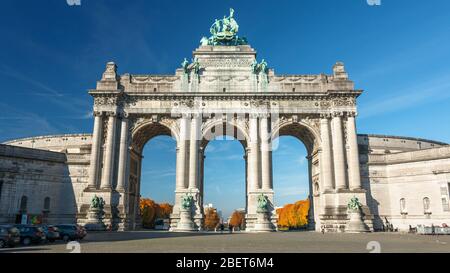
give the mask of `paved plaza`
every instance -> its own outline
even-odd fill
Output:
[[[172,233],[160,231],[135,231],[131,232],[118,232],[90,233],[81,243],[81,253],[101,252],[103,253],[118,252],[184,252],[205,253],[252,252],[263,253],[268,252],[272,253],[285,252],[312,252],[316,253],[335,252],[353,252],[366,253],[370,252],[371,246],[379,244],[381,253],[404,252],[450,252],[450,236],[440,236],[387,233],[350,234],[340,233],[328,233],[324,234],[313,232],[283,232],[259,234],[249,233],[235,233],[231,234],[209,233]],[[55,253],[70,253],[65,243],[55,243],[0,250],[0,252],[8,252],[27,253],[32,252]]]

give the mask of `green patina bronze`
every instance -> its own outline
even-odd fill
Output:
[[[349,210],[354,211],[358,211],[360,210],[362,206],[361,203],[360,203],[358,198],[354,196],[354,197],[351,198],[349,202],[347,207],[348,207]]]
[[[268,64],[264,59],[259,63],[258,63],[255,58],[251,66],[253,74],[258,74],[262,73],[264,74],[268,74],[269,68],[268,69]]]
[[[189,63],[185,57],[184,60],[181,64],[182,67],[185,73],[189,72],[188,71],[188,69]]]
[[[186,195],[182,196],[181,204],[182,208],[186,210],[191,208],[192,205],[194,200],[192,195],[186,193]]]
[[[248,44],[246,37],[240,37],[237,35],[239,28],[239,26],[234,18],[234,10],[230,7],[230,13],[228,17],[224,16],[224,18],[219,20],[215,18],[215,21],[210,28],[210,32],[212,35],[210,38],[204,37],[200,40],[201,45],[224,45],[228,46],[233,45],[244,45]]]
[[[268,209],[268,197],[261,193],[258,197],[257,204],[258,202],[258,207],[257,211],[260,212],[266,212]]]
[[[105,203],[105,202],[102,197],[99,197],[95,195],[92,199],[91,202],[91,208],[93,208],[103,210]]]
[[[200,68],[200,63],[199,63],[197,58],[192,59],[192,61],[193,62],[189,63],[186,58],[184,58],[184,60],[181,64],[183,71],[185,74],[189,74],[190,71],[194,72],[195,74],[199,74]]]

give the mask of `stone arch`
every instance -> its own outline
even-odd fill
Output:
[[[301,141],[305,146],[307,150],[310,155],[320,147],[321,141],[320,134],[319,130],[313,127],[313,125],[304,121],[297,121],[290,119],[280,119],[274,124],[271,137],[272,141],[276,140],[280,136],[291,136],[295,137]]]
[[[230,121],[219,119],[214,119],[208,121],[203,124],[202,128],[201,147],[205,148],[208,143],[212,140],[207,134],[211,134],[212,138],[220,136],[229,136],[234,138],[240,142],[245,150],[247,148],[247,144],[249,139],[248,130],[246,129],[244,124],[240,124],[235,120]],[[213,128],[217,128],[222,125],[222,133],[216,134],[216,132],[212,132]],[[234,128],[232,132],[228,129],[231,127]]]
[[[142,152],[143,148],[148,141],[157,136],[164,135],[172,137],[178,144],[179,136],[179,132],[177,122],[173,119],[166,119],[156,122],[151,119],[146,119],[142,121],[137,123],[131,131],[131,144],[134,149],[138,152]]]

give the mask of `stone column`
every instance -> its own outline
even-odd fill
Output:
[[[308,214],[308,229],[310,230],[314,230],[315,228],[315,221],[314,202],[314,196],[313,181],[312,177],[313,175],[312,166],[313,156],[309,155],[307,156],[308,164],[308,170],[309,176],[308,174],[309,186],[309,194],[308,198],[310,204]]]
[[[189,164],[189,189],[198,189],[199,182],[198,179],[199,153],[200,123],[200,119],[199,115],[194,114],[192,118],[191,124],[190,141]]]
[[[185,189],[187,185],[186,180],[186,170],[187,148],[187,133],[188,129],[187,127],[188,121],[186,116],[182,116],[180,119],[180,131],[177,150],[176,167],[176,189],[178,190]]]
[[[127,165],[129,164],[128,137],[128,119],[126,114],[122,117],[121,124],[121,130],[119,150],[118,176],[117,186],[117,190],[119,191],[123,191],[125,190],[126,180],[128,175],[127,170]]]
[[[114,158],[114,152],[116,121],[116,113],[111,112],[109,114],[106,143],[106,149],[104,157],[104,162],[102,178],[101,187],[103,189],[111,189],[112,185],[113,170]]]
[[[90,164],[89,173],[88,188],[94,189],[97,188],[97,182],[99,174],[99,167],[100,153],[102,137],[102,112],[94,112],[94,123],[92,143],[91,150]]]
[[[262,190],[272,190],[273,186],[272,171],[272,158],[271,139],[268,115],[261,117],[260,122],[261,144],[261,172]]]
[[[360,165],[359,159],[359,155],[357,139],[356,127],[355,120],[356,113],[349,113],[347,119],[347,134],[349,149],[349,188],[352,190],[361,189]]]
[[[245,207],[246,213],[248,210],[248,194],[249,190],[248,177],[248,149],[246,146],[245,151],[245,153],[243,157],[245,161],[245,180],[246,198],[246,203]]]
[[[140,214],[140,207],[141,193],[140,189],[141,189],[142,161],[143,157],[142,154],[139,154],[138,162],[137,177],[136,192],[135,201],[134,206],[135,204],[134,212],[135,210],[135,220],[138,227],[142,227],[142,220]]]
[[[257,115],[250,114],[249,121],[249,127],[250,135],[248,157],[248,171],[249,187],[249,191],[253,191],[260,188],[259,183],[260,179],[259,174],[259,156],[258,133],[258,119]]]
[[[204,154],[205,150],[204,151],[204,147],[200,147],[199,158],[199,181],[200,199],[200,204],[203,204],[204,192],[204,161],[206,157]],[[201,209],[203,209],[202,206]]]
[[[345,152],[343,131],[342,120],[342,113],[334,113],[333,120],[332,118],[333,129],[332,133],[333,151],[334,166],[335,176],[336,190],[341,190],[347,188],[346,181],[346,169]]]
[[[321,176],[323,180],[321,184],[322,184],[322,190],[324,192],[333,190],[333,163],[331,143],[330,136],[330,122],[329,115],[322,115],[320,122],[321,127],[320,128],[321,131],[322,149],[320,161],[321,172]]]

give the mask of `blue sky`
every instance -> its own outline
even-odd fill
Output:
[[[95,87],[107,61],[116,61],[120,73],[149,74],[172,74],[185,56],[189,58],[192,50],[198,46],[201,37],[208,34],[209,27],[213,20],[227,14],[230,7],[234,8],[241,35],[247,37],[250,43],[278,74],[302,74],[331,73],[331,67],[337,61],[343,61],[350,76],[364,93],[359,100],[358,133],[371,133],[419,137],[450,142],[450,52],[447,47],[450,42],[450,2],[445,0],[423,1],[397,0],[381,0],[381,6],[369,6],[365,0],[341,1],[324,0],[270,1],[157,1],[81,0],[82,5],[75,7],[67,5],[65,0],[29,1],[21,0],[4,0],[0,12],[0,79],[1,83],[0,116],[0,141],[36,135],[87,132],[92,131],[92,119],[90,115],[92,101],[86,90]],[[205,173],[207,183],[205,200],[220,205],[224,211],[243,206],[243,190],[244,160],[231,160],[244,152],[238,141],[215,141],[210,143]],[[143,184],[143,194],[162,201],[170,198],[174,182],[175,156],[170,151],[176,145],[166,138],[151,140],[160,145],[146,145],[144,172],[148,173]],[[280,141],[292,155],[284,155],[282,146],[280,156],[274,155],[275,187],[299,194],[277,198],[280,204],[303,198],[307,183],[305,179],[306,165],[299,159],[305,155],[304,146],[296,140],[287,138]],[[214,149],[225,149],[226,159],[220,159]],[[167,152],[157,157],[154,152],[165,147]],[[219,178],[214,179],[213,174],[223,172]],[[227,163],[227,168],[213,168]],[[232,186],[218,186],[224,181]],[[227,197],[228,203],[222,204],[223,196]],[[156,179],[159,171],[165,178]],[[287,171],[281,168],[289,164]],[[168,160],[157,160],[166,156]]]

